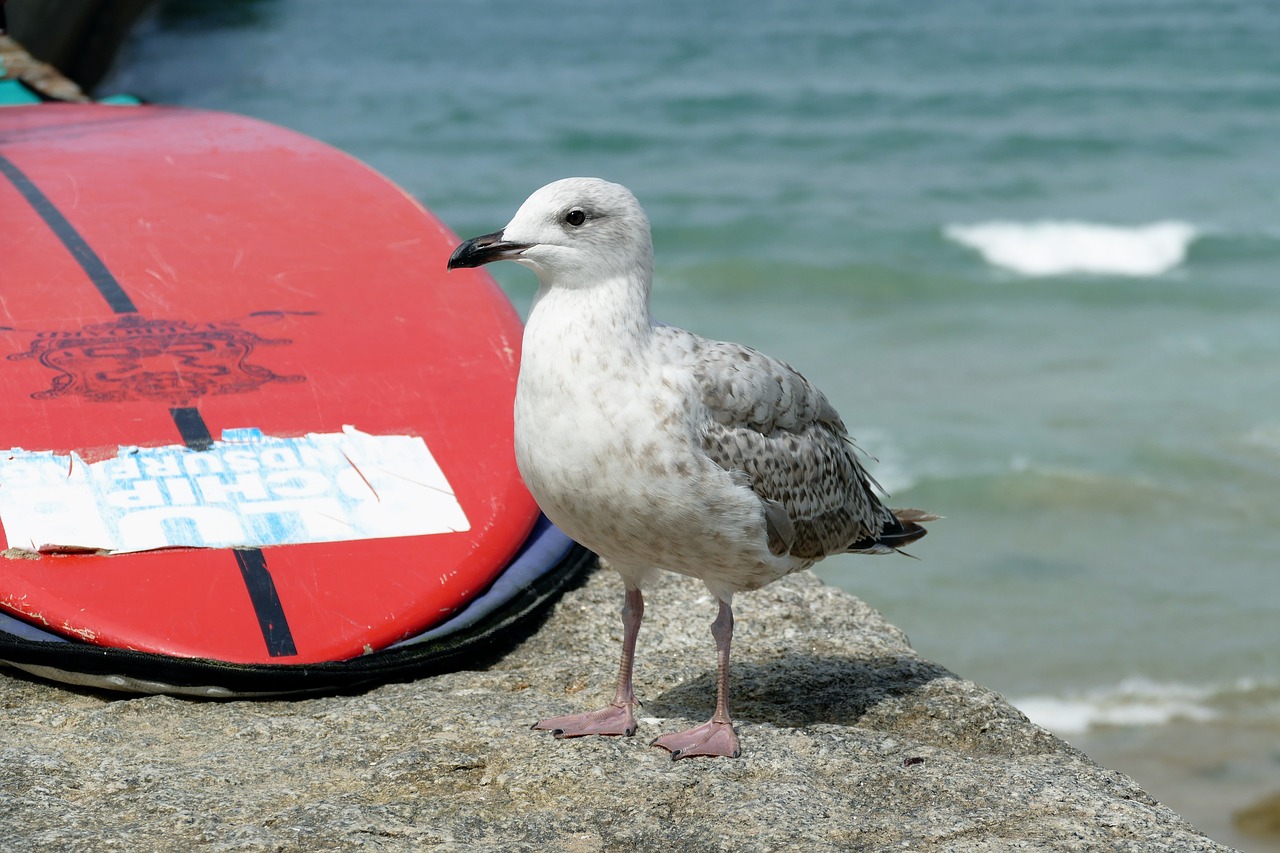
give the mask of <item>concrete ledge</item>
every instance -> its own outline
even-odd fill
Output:
[[[539,717],[594,707],[610,696],[620,638],[621,583],[603,571],[560,603],[543,630],[491,669],[378,688],[365,694],[283,702],[196,702],[163,697],[124,699],[67,689],[1,673],[0,818],[12,849],[106,850],[654,850],[1059,850],[1224,851],[1120,774],[1108,771],[1030,722],[999,696],[916,656],[903,635],[864,603],[803,573],[736,601],[734,707],[744,752],[742,759],[674,761],[648,744],[658,733],[704,721],[713,703],[712,602],[698,582],[673,577],[647,596],[636,685],[644,703],[638,737],[561,741],[527,728]]]

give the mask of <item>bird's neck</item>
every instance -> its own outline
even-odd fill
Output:
[[[642,346],[648,341],[653,329],[648,303],[649,289],[647,278],[627,276],[595,283],[588,287],[542,286],[535,297],[526,326],[525,349],[547,345],[562,348],[566,346],[604,347],[619,350]]]

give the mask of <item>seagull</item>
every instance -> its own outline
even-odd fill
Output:
[[[892,553],[925,535],[923,523],[939,517],[920,510],[890,510],[882,504],[839,415],[821,392],[792,367],[746,346],[707,339],[652,319],[649,306],[654,256],[649,221],[634,195],[623,186],[595,178],[566,178],[534,191],[502,230],[465,241],[450,255],[448,270],[510,260],[532,269],[540,283],[525,328],[514,410],[514,444],[519,473],[542,510],[562,531],[606,560],[621,576],[624,586],[622,656],[613,700],[602,709],[541,720],[532,727],[565,738],[593,735],[635,735],[638,704],[632,678],[636,642],[644,611],[643,590],[662,569],[701,579],[720,607],[711,629],[717,651],[717,702],[707,723],[653,740],[676,759],[698,756],[739,757],[741,748],[729,711],[729,664],[735,592],[754,590],[838,552]]]

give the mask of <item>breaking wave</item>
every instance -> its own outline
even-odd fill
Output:
[[[1116,685],[1053,696],[1042,695],[1010,700],[1034,722],[1060,736],[1079,734],[1095,728],[1110,727],[1142,727],[1162,725],[1177,721],[1204,722],[1238,716],[1248,717],[1260,712],[1273,713],[1280,700],[1276,682],[1245,678],[1228,684],[1200,685],[1156,682],[1141,678],[1128,678]]]
[[[1048,276],[1078,273],[1146,277],[1163,274],[1183,263],[1190,245],[1201,234],[1192,224],[1179,221],[1165,221],[1137,226],[1117,226],[1065,220],[1047,220],[1030,222],[995,221],[966,225],[948,225],[943,232],[948,239],[979,252],[988,264],[1028,276]]]

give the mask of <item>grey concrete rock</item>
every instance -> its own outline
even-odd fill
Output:
[[[412,850],[595,851],[935,850],[1224,851],[1119,773],[1107,770],[1033,724],[998,696],[914,655],[904,635],[864,604],[804,573],[738,599],[734,654],[734,706],[744,757],[674,761],[647,743],[660,733],[704,721],[714,700],[713,602],[697,582],[673,577],[648,595],[637,670],[641,731],[637,737],[560,740],[528,728],[540,717],[595,707],[610,698],[620,640],[621,582],[605,571],[565,598],[538,634],[490,669],[382,687],[362,694],[289,701],[202,702],[162,697],[129,698],[67,689],[10,672],[0,673],[0,848],[17,850],[240,851]]]

